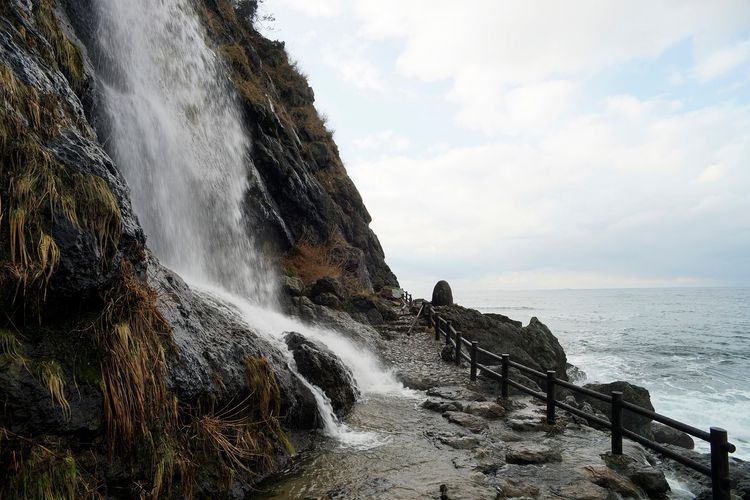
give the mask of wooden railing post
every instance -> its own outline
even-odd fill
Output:
[[[727,436],[727,431],[722,428],[714,427],[710,427],[711,466],[712,499],[716,500],[729,500],[731,486],[729,476],[729,465],[728,456],[729,448]]]
[[[509,360],[510,354],[501,354],[501,397],[506,400],[509,396],[509,386],[508,382],[509,378]]]
[[[555,370],[547,370],[546,373],[546,401],[547,405],[546,418],[547,424],[553,425],[555,422]]]
[[[478,346],[478,342],[472,340],[471,344],[471,348],[470,357],[471,361],[470,376],[470,381],[476,381],[477,377],[477,368]]]
[[[460,331],[456,331],[455,338],[456,345],[455,346],[455,351],[454,360],[456,365],[460,365],[461,361],[462,335]]]
[[[611,413],[610,417],[611,427],[611,451],[613,455],[622,455],[623,451],[622,444],[622,403],[623,393],[620,391],[611,391]]]
[[[445,334],[446,337],[445,344],[448,345],[450,344],[451,336],[451,323],[450,321],[446,321]]]

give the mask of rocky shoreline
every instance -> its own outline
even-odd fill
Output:
[[[373,325],[382,339],[373,345],[405,386],[415,391],[415,400],[400,411],[404,424],[398,433],[411,436],[405,439],[403,453],[433,453],[435,472],[429,464],[416,464],[388,452],[389,444],[375,454],[382,455],[381,461],[406,462],[401,469],[379,477],[377,465],[371,473],[376,476],[363,484],[343,473],[329,484],[311,478],[319,464],[305,454],[296,473],[275,478],[267,484],[272,499],[304,489],[308,498],[342,498],[377,495],[382,498],[412,498],[416,495],[437,498],[573,498],[577,499],[642,498],[711,498],[709,479],[625,439],[623,456],[611,455],[609,432],[594,428],[584,420],[559,409],[554,426],[545,423],[545,403],[516,393],[506,400],[499,398],[499,383],[481,376],[474,383],[469,380],[467,363],[458,366],[442,352],[443,343],[436,341],[424,318],[415,318],[421,304],[419,300],[397,312],[396,301],[391,302],[390,320]],[[527,327],[504,316],[480,313],[454,304],[438,308],[465,337],[483,342],[492,352],[511,352],[530,366],[543,370],[550,366],[562,366],[565,377],[576,372],[551,331],[535,317]],[[663,443],[698,462],[709,465],[709,455],[692,451],[692,438],[641,418],[627,419],[627,428]],[[624,390],[626,399],[652,409],[647,390],[621,381],[589,388],[603,391]],[[750,470],[744,462],[732,459],[731,467],[737,498],[750,498]],[[596,400],[562,395],[567,403],[606,419],[607,409],[598,407]],[[418,475],[425,486],[405,493],[374,487],[371,483],[409,482]],[[310,321],[329,323],[324,318],[332,313],[328,307],[311,305],[297,309]],[[330,460],[329,452],[342,461],[341,470],[357,459],[341,450],[321,453],[317,461]],[[346,421],[373,425],[358,413],[372,403],[358,403]],[[380,411],[389,414],[391,402],[381,402]],[[304,304],[311,300],[300,294],[296,300]],[[441,469],[447,459],[453,471]]]

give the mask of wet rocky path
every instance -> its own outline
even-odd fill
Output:
[[[415,316],[404,311],[398,319],[378,329],[384,339],[381,356],[414,391],[411,396],[370,395],[358,403],[345,421],[353,431],[371,434],[366,446],[344,446],[331,440],[299,460],[288,474],[265,486],[264,498],[301,498],[308,499],[371,498],[394,499],[431,498],[470,499],[527,498],[605,499],[655,496],[666,493],[668,486],[663,474],[647,460],[654,460],[637,445],[626,443],[624,457],[616,459],[607,455],[609,435],[577,422],[561,411],[556,426],[544,424],[544,404],[520,395],[505,401],[495,398],[499,391],[492,382],[469,382],[467,365],[459,367],[440,359],[442,343],[434,340],[434,333],[419,325],[407,333]]]

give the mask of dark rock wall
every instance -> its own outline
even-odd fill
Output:
[[[356,188],[347,174],[332,135],[314,107],[314,95],[305,78],[289,60],[282,43],[266,39],[244,21],[238,19],[228,0],[200,0],[199,10],[218,53],[226,60],[244,110],[246,124],[254,143],[251,158],[260,176],[247,198],[246,211],[255,231],[260,231],[272,247],[286,251],[303,241],[318,245],[325,245],[343,255],[338,257],[345,273],[357,280],[366,288],[373,287],[377,290],[386,285],[397,286],[397,280],[385,262],[383,250],[376,236],[369,227],[371,219]]]

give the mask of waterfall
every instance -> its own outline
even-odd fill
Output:
[[[112,131],[110,148],[131,188],[133,204],[148,238],[149,245],[161,261],[190,280],[219,283],[226,289],[260,303],[270,305],[273,300],[275,280],[270,268],[256,251],[251,230],[243,225],[241,206],[248,187],[248,178],[258,178],[248,155],[250,144],[239,115],[238,107],[219,59],[206,45],[199,20],[187,0],[96,0],[99,20],[98,43],[111,62],[109,82],[105,82],[105,100]]]
[[[351,369],[361,392],[403,392],[403,386],[381,368],[374,355],[333,331],[304,325],[273,310],[276,278],[256,248],[251,229],[243,218],[242,208],[250,179],[261,182],[248,154],[251,144],[241,122],[238,104],[221,61],[207,46],[199,19],[188,0],[95,0],[99,24],[97,39],[102,56],[105,107],[111,129],[108,146],[130,186],[133,205],[148,238],[148,245],[164,264],[178,272],[191,285],[227,303],[251,327],[285,352],[283,332],[293,330],[327,345]],[[328,434],[355,445],[372,441],[368,433],[355,433],[337,420],[324,393],[303,379],[303,383],[313,390]],[[294,369],[294,361],[289,352],[289,366]]]

